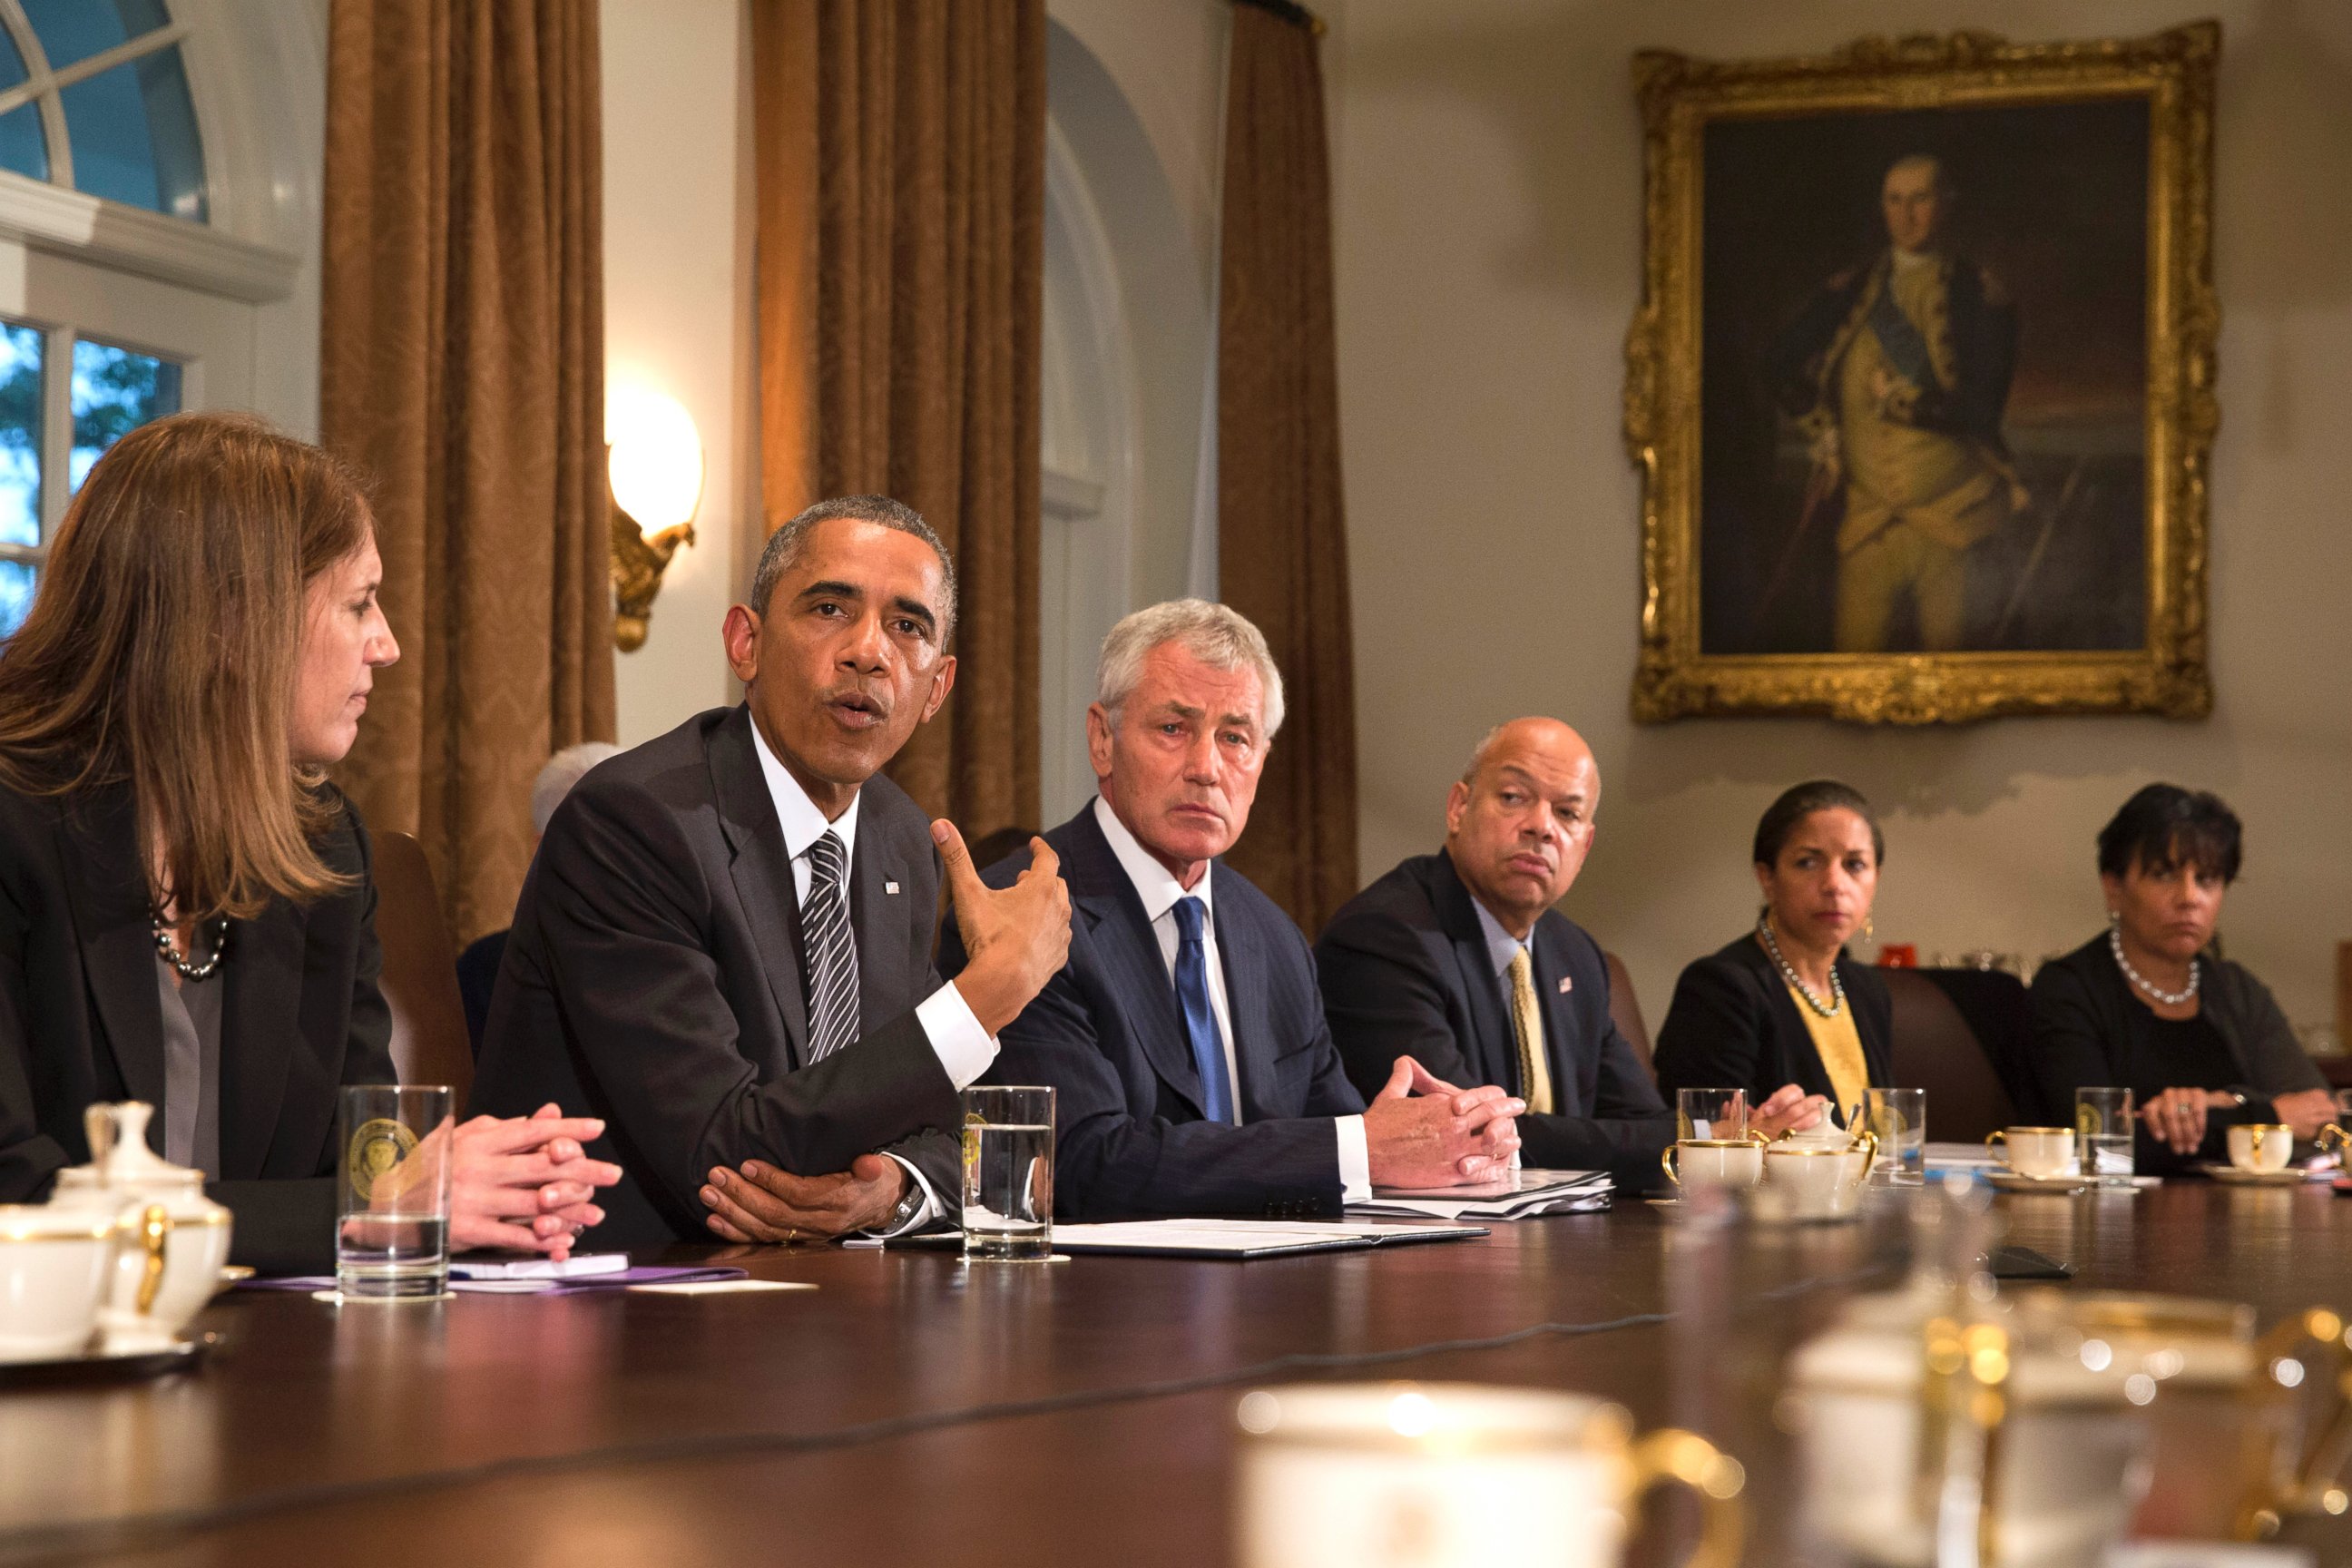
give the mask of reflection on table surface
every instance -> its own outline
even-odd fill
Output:
[[[1486,1241],[1237,1263],[1124,1258],[968,1268],[951,1255],[836,1249],[747,1249],[728,1256],[761,1278],[814,1282],[818,1290],[683,1299],[626,1293],[464,1297],[439,1303],[333,1308],[298,1294],[240,1291],[216,1300],[196,1325],[219,1340],[202,1371],[152,1384],[0,1394],[0,1563],[99,1553],[133,1562],[309,1563],[376,1543],[446,1563],[793,1562],[1218,1563],[1225,1560],[1235,1400],[1256,1383],[1320,1376],[1455,1379],[1586,1390],[1624,1402],[1644,1426],[1670,1422],[1705,1431],[1748,1464],[1757,1520],[1748,1562],[1788,1561],[1788,1447],[1770,1425],[1782,1357],[1853,1289],[1895,1279],[1906,1246],[1900,1218],[1709,1235],[1636,1201],[1610,1213],[1499,1225]],[[2250,1300],[2265,1325],[2312,1303],[2352,1304],[2352,1209],[2327,1190],[2228,1189],[2178,1182],[2147,1192],[1999,1199],[2008,1239],[2074,1264],[2076,1284]],[[714,1256],[698,1247],[662,1254],[670,1262]]]

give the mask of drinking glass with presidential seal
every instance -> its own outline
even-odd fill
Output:
[[[337,1146],[340,1152],[339,1211],[336,1238],[338,1291],[344,1300],[431,1300],[447,1294],[454,1133],[453,1094],[448,1086],[350,1086],[343,1089]]]

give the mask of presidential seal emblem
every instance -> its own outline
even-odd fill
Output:
[[[347,1175],[354,1195],[363,1203],[372,1200],[375,1184],[417,1147],[418,1137],[412,1130],[394,1120],[380,1118],[362,1122],[352,1133],[347,1151],[346,1164]]]

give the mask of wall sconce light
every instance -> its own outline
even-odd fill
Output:
[[[666,568],[680,546],[695,542],[693,521],[705,479],[702,446],[691,416],[676,399],[658,392],[622,387],[610,394],[607,405],[608,480],[612,500],[612,577],[615,598],[614,638],[620,652],[635,651],[646,639],[650,612]]]

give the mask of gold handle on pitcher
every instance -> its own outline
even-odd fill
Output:
[[[136,1235],[145,1255],[141,1282],[136,1298],[136,1310],[143,1317],[151,1312],[162,1285],[165,1270],[167,1239],[173,1225],[167,1211],[162,1205],[151,1205],[144,1209],[138,1220]]]
[[[1700,1540],[1685,1568],[1737,1568],[1745,1531],[1745,1510],[1738,1500],[1746,1481],[1744,1467],[1702,1436],[1683,1429],[1663,1428],[1638,1439],[1629,1455],[1637,1495],[1666,1482],[1678,1482],[1696,1491],[1704,1507]]]

